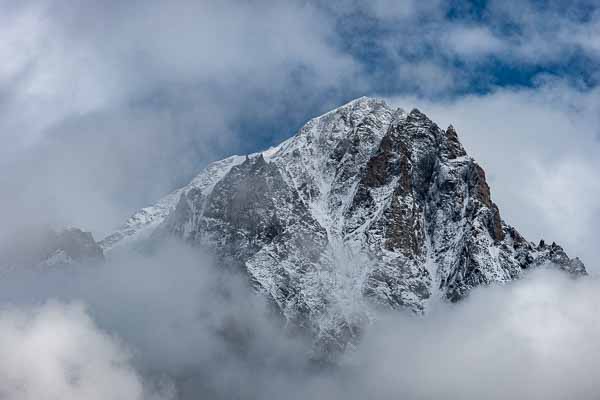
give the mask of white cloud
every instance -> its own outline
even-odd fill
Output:
[[[450,28],[448,33],[442,38],[442,42],[454,53],[468,58],[485,56],[491,54],[496,54],[501,52],[506,49],[506,44],[492,33],[488,28],[481,26],[458,26],[455,28]]]
[[[511,285],[480,289],[459,305],[445,305],[425,318],[390,316],[368,334],[354,361],[357,368],[365,374],[355,397],[387,398],[396,396],[408,398],[486,399],[562,399],[566,398],[593,399],[598,391],[598,374],[600,346],[596,338],[600,331],[600,319],[596,310],[600,294],[597,279],[572,280],[559,273],[542,270]]]
[[[4,100],[0,107],[0,138],[5,142],[9,142],[12,146],[3,146],[0,155],[4,157],[13,156],[21,149],[39,140],[43,130],[67,116],[86,112],[104,106],[115,98],[114,92],[118,92],[118,83],[112,81],[105,65],[92,49],[82,47],[61,32],[47,16],[45,8],[40,4],[28,4],[0,15],[0,35],[4,38],[0,47],[0,57],[5,61],[0,71],[0,88],[4,93]]]
[[[242,277],[223,269],[214,269],[205,255],[181,246],[161,246],[151,255],[116,254],[103,267],[78,266],[77,270],[53,269],[42,272],[13,271],[4,273],[0,285],[0,302],[18,305],[0,310],[0,393],[11,400],[45,398],[68,399],[195,399],[199,397],[215,399],[243,398],[256,399],[305,398],[356,399],[416,398],[479,399],[530,398],[534,399],[593,398],[598,389],[600,318],[597,311],[600,294],[600,281],[592,276],[575,279],[553,269],[537,271],[514,283],[477,289],[461,303],[436,303],[425,316],[372,310],[374,324],[365,328],[363,340],[336,368],[310,363],[310,345],[298,331],[291,335],[262,298],[250,292]],[[64,301],[38,307],[50,297]],[[86,302],[87,312],[71,302],[75,300]]]
[[[33,400],[42,398],[52,400],[101,400],[110,399],[134,400],[143,398],[143,386],[140,378],[131,366],[129,355],[119,342],[99,330],[81,306],[73,304],[49,303],[39,307],[4,307],[0,312],[0,397],[7,400]]]
[[[544,64],[559,63],[578,51],[593,59],[597,60],[599,55],[597,34],[600,18],[600,14],[596,8],[597,4],[582,2],[549,2],[542,5],[532,1],[522,1],[515,3],[500,1],[493,1],[488,4],[487,12],[493,24],[511,26],[511,33],[506,37],[507,50],[503,56],[517,64]]]
[[[6,189],[0,207],[2,220],[19,222],[15,216],[29,214],[43,222],[83,226],[102,236],[137,208],[155,200],[183,183],[209,161],[235,152],[248,141],[238,126],[245,117],[264,122],[288,111],[291,103],[300,110],[323,100],[322,94],[346,81],[360,88],[359,67],[353,58],[336,49],[335,23],[311,4],[264,1],[253,4],[232,1],[112,2],[97,6],[75,2],[26,1],[15,5],[1,2],[0,25],[0,57],[6,61],[0,71],[0,148],[0,165],[11,173],[0,177]]]
[[[0,109],[0,131],[16,143],[27,145],[37,140],[46,128],[68,117],[119,105],[145,93],[171,84],[219,86],[229,97],[234,86],[236,96],[257,89],[274,92],[288,85],[289,74],[298,68],[305,68],[312,73],[311,82],[315,87],[332,86],[340,79],[353,77],[357,70],[352,58],[336,50],[333,25],[313,7],[296,3],[262,2],[251,6],[245,3],[209,1],[200,3],[187,1],[134,3],[120,5],[112,4],[105,8],[89,7],[76,2],[68,2],[56,7],[50,1],[27,2],[15,7],[5,6],[6,10],[0,18],[0,33],[4,39],[0,47],[0,56],[6,61],[0,69],[0,88],[8,88],[10,94]]]
[[[600,206],[597,200],[600,196],[600,182],[597,178],[599,164],[579,159],[566,159],[547,165],[533,162],[532,188],[524,192],[531,204],[537,204],[553,229],[561,232],[562,236],[568,238],[569,242],[574,244],[578,243],[592,245],[597,227]]]
[[[422,61],[424,62],[406,63],[399,62],[396,66],[397,79],[405,83],[406,86],[416,90],[426,95],[433,96],[453,90],[460,85],[457,75],[454,71],[440,67],[437,63],[429,61]]]
[[[403,23],[408,22],[412,19],[423,16],[429,16],[442,14],[445,8],[443,2],[436,0],[405,0],[401,1],[387,0],[375,0],[366,3],[366,7],[372,12],[375,17],[383,20],[396,21],[400,20]]]

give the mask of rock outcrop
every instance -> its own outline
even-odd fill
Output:
[[[320,347],[328,351],[340,351],[353,341],[369,318],[371,306],[424,312],[432,299],[460,300],[477,286],[517,279],[527,270],[549,263],[575,275],[585,274],[585,266],[577,259],[570,259],[559,245],[534,244],[524,239],[517,230],[503,221],[491,194],[484,171],[465,151],[454,128],[441,129],[418,109],[407,113],[376,99],[360,98],[310,121],[294,136],[274,148],[244,157],[234,156],[211,165],[197,176],[192,183],[133,216],[121,229],[101,242],[106,249],[151,237],[155,239],[174,237],[213,250],[222,262],[244,271],[256,288],[275,303],[290,324],[303,327],[314,333]]]

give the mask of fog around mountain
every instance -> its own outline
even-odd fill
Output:
[[[320,365],[310,361],[311,348],[305,337],[289,335],[264,299],[249,290],[240,277],[212,268],[210,259],[194,250],[172,244],[164,247],[151,256],[122,255],[101,268],[55,269],[44,272],[15,272],[3,275],[0,298],[4,305],[0,313],[1,392],[6,399],[61,398],[118,399],[267,398],[302,398],[320,396],[335,399],[386,398],[399,395],[406,398],[441,397],[453,399],[504,398],[562,399],[566,397],[591,398],[599,390],[597,377],[599,345],[595,339],[600,332],[600,322],[597,311],[599,284],[596,278],[574,279],[554,270],[537,270],[514,284],[480,289],[458,304],[440,303],[425,317],[395,312],[378,315],[378,320],[366,330],[362,343],[336,366]]]
[[[151,1],[55,2],[44,0],[0,1],[0,239],[0,263],[9,258],[35,267],[0,269],[0,398],[9,400],[66,399],[334,399],[395,398],[418,399],[589,399],[600,393],[599,238],[600,214],[600,126],[598,78],[600,16],[597,1],[368,1]],[[97,247],[84,232],[50,233],[71,226],[91,233],[96,242],[118,229],[129,216],[187,183],[209,163],[231,155],[261,151],[290,137],[308,120],[363,95],[387,99],[388,104],[410,111],[415,106],[444,128],[452,123],[468,153],[483,167],[502,216],[531,241],[558,242],[571,257],[580,256],[590,275],[576,279],[551,265],[524,273],[518,281],[479,287],[459,302],[433,301],[424,315],[373,307],[360,339],[333,364],[316,359],[311,336],[286,324],[272,303],[249,286],[247,276],[224,266],[203,249],[167,240],[144,252],[128,249],[98,258]],[[63,236],[77,238],[87,251],[60,250]],[[51,262],[37,263],[51,255]]]

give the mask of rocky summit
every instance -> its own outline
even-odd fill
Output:
[[[214,252],[221,262],[244,271],[254,286],[274,303],[291,326],[306,328],[313,334],[319,346],[328,351],[343,351],[359,334],[360,330],[371,317],[372,306],[426,312],[429,302],[440,298],[457,302],[477,286],[517,279],[526,271],[547,263],[575,275],[587,274],[580,259],[570,259],[559,245],[530,242],[504,221],[491,195],[484,171],[465,151],[454,128],[441,129],[419,110],[405,111],[391,107],[381,100],[363,97],[309,121],[297,134],[274,148],[246,156],[233,156],[209,165],[188,185],[136,213],[120,228],[100,243],[106,252],[141,241],[173,237]]]

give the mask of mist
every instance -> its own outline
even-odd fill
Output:
[[[332,364],[319,362],[309,336],[290,328],[262,295],[253,291],[240,271],[218,268],[209,255],[177,243],[168,243],[146,254],[125,251],[108,258],[104,265],[82,265],[38,271],[26,270],[4,271],[0,280],[0,330],[2,358],[0,392],[7,399],[57,398],[166,399],[259,399],[323,397],[337,399],[383,398],[396,397],[411,399],[444,397],[452,399],[503,398],[563,399],[568,398],[592,398],[599,391],[600,345],[596,339],[600,333],[600,281],[594,277],[572,278],[549,267],[537,270],[510,284],[477,289],[466,299],[456,305],[439,300],[422,316],[400,311],[388,312],[372,309],[375,321],[367,327],[357,347]]]
[[[58,229],[71,225],[93,233],[97,241],[114,231],[132,213],[184,185],[208,163],[230,155],[262,150],[294,134],[305,121],[361,95],[379,96],[406,110],[418,107],[443,127],[453,123],[468,152],[483,166],[502,216],[531,240],[559,241],[571,256],[580,256],[591,275],[574,279],[547,265],[509,284],[478,288],[457,304],[433,300],[424,315],[368,307],[369,321],[357,345],[333,362],[325,362],[316,351],[311,336],[287,324],[276,307],[263,294],[252,289],[246,273],[216,262],[211,253],[172,241],[143,252],[128,249],[107,254],[105,263],[30,269],[0,269],[0,400],[72,400],[308,399],[575,399],[597,398],[600,391],[600,249],[597,245],[600,210],[599,52],[600,12],[594,1],[489,1],[485,2],[395,1],[206,1],[59,2],[46,0],[0,1],[0,240],[0,251],[15,242],[26,248],[36,240],[27,231],[43,225]]]
[[[598,315],[598,280],[594,278],[575,280],[551,270],[542,270],[531,273],[522,280],[509,285],[476,290],[464,303],[454,306],[445,304],[424,318],[398,318],[391,316],[377,328],[371,329],[357,356],[361,365],[369,365],[365,385],[383,397],[403,395],[407,398],[494,399],[516,398],[542,399],[595,398],[599,390],[597,371],[600,346],[597,340],[600,319]]]

